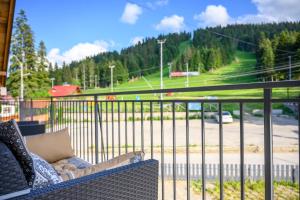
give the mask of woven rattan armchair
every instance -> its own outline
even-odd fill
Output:
[[[12,197],[12,199],[37,199],[41,200],[46,199],[70,200],[83,199],[100,199],[119,200],[123,199],[144,200],[153,200],[158,198],[158,161],[154,160],[148,160],[104,171],[76,179],[71,180],[40,189],[30,190],[28,186],[22,170],[19,164],[9,149],[4,143],[0,142],[0,199],[8,198]]]

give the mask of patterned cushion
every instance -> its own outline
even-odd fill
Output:
[[[41,188],[44,187],[61,182],[62,181],[59,177],[57,173],[51,165],[46,161],[37,155],[33,153],[31,153],[31,156],[33,160],[33,162],[35,173],[35,179],[33,183],[33,189]]]
[[[23,170],[24,174],[29,186],[32,186],[35,178],[35,175],[33,166],[33,162],[28,150],[24,144],[22,136],[16,123],[15,120],[11,120],[6,122],[0,123],[0,140],[7,145],[7,146],[12,152],[16,158]]]
[[[94,165],[89,164],[87,165],[81,162],[80,163],[82,164],[78,165],[78,162],[75,162],[70,159],[62,160],[52,164],[54,168],[60,176],[64,181],[88,175],[102,171],[134,163],[142,161],[144,156],[144,153],[140,151],[136,152],[133,152],[121,155],[105,162]]]

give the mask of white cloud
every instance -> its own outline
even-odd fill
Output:
[[[131,41],[131,44],[134,45],[138,44],[140,41],[140,44],[143,40],[143,37],[139,36],[134,37]]]
[[[108,47],[113,45],[113,43],[109,43],[104,41],[96,41],[92,43],[79,43],[74,46],[70,49],[62,53],[61,52],[59,48],[54,48],[50,50],[47,56],[48,60],[52,63],[54,64],[56,62],[60,67],[64,61],[67,65],[73,61],[78,61],[83,59],[89,56],[91,56],[108,51]]]
[[[178,32],[185,28],[184,19],[184,17],[176,15],[171,15],[173,16],[167,16],[162,19],[159,24],[158,23],[155,27],[157,30],[169,32]]]
[[[129,3],[127,3],[125,7],[124,11],[121,17],[121,21],[125,23],[131,24],[135,24],[139,17],[142,13],[143,12],[141,7],[135,4]]]
[[[300,17],[299,0],[252,0],[252,3],[257,7],[257,13],[251,14],[247,14],[233,18],[228,14],[227,10],[224,6],[220,5],[216,6],[217,5],[210,5],[206,7],[206,10],[197,15],[194,16],[194,19],[198,21],[200,26],[215,26],[220,25],[224,26],[228,24],[237,23],[241,24],[252,23],[268,23],[272,22],[293,21],[299,21]]]
[[[158,7],[162,7],[167,5],[169,4],[169,0],[157,0],[153,2],[150,1],[146,2],[147,7],[154,10],[155,9]]]
[[[299,0],[252,0],[252,4],[253,2],[257,8],[258,12],[257,14],[247,15],[242,16],[238,17],[237,22],[240,23],[252,23],[271,22],[292,21],[299,21],[300,17]]]
[[[230,24],[230,17],[225,7],[221,5],[215,6],[217,5],[208,5],[206,8],[206,10],[197,15],[194,16],[194,19],[198,21],[201,26],[219,26],[217,25],[226,26],[229,22]]]

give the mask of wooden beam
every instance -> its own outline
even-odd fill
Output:
[[[7,19],[3,17],[0,17],[0,24],[6,24],[7,23]]]
[[[4,2],[10,3],[9,4],[9,11],[7,16],[3,16],[6,17],[7,17],[7,21],[6,26],[5,33],[4,52],[3,61],[0,66],[1,66],[1,71],[6,72],[7,70],[8,61],[9,55],[10,42],[11,38],[13,21],[14,16],[15,4],[15,0],[5,0]],[[0,81],[0,86],[5,86],[6,79],[6,75],[5,73],[5,77],[1,76]],[[0,47],[1,48],[3,48],[3,46]],[[1,0],[2,2],[4,1],[2,0]]]
[[[6,76],[7,74],[7,72],[5,71],[0,71],[0,76]]]

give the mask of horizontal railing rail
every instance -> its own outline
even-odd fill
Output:
[[[98,96],[119,95],[123,95],[144,94],[159,93],[180,92],[194,92],[215,91],[235,90],[254,89],[266,89],[285,88],[289,87],[291,88],[296,87],[300,87],[300,81],[282,81],[280,82],[268,82],[254,83],[250,83],[230,85],[205,86],[198,87],[178,88],[161,89],[151,90],[126,91],[118,92],[108,92],[104,93],[88,94],[82,94],[63,96],[57,96],[57,98],[76,97]]]

